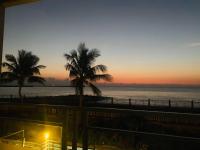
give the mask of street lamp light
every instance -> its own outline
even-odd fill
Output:
[[[49,150],[49,140],[48,142],[49,136],[49,132],[45,132],[44,134],[45,144],[45,150]]]
[[[47,132],[45,132],[44,135],[45,140],[48,140],[49,136],[49,133]]]

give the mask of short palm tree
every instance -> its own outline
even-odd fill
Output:
[[[28,52],[24,50],[19,50],[18,53],[18,57],[16,58],[15,56],[8,54],[5,57],[5,58],[7,62],[3,62],[2,64],[6,69],[6,71],[1,74],[2,81],[6,82],[10,82],[17,81],[17,84],[19,88],[18,92],[20,99],[22,96],[21,91],[23,86],[25,82],[29,82],[30,83],[35,82],[43,84],[45,80],[45,79],[39,76],[40,74],[40,69],[42,69],[46,67],[42,65],[38,65],[39,59],[37,56],[32,54],[32,52]]]
[[[77,50],[71,50],[69,54],[67,53],[64,55],[67,60],[66,69],[68,72],[69,70],[69,78],[71,79],[71,83],[75,88],[75,90],[76,94],[80,96],[80,105],[82,108],[83,104],[83,100],[84,88],[85,86],[89,86],[92,90],[94,94],[99,96],[102,94],[101,93],[100,89],[95,86],[94,83],[95,82],[101,80],[110,81],[112,80],[112,76],[104,73],[107,71],[107,67],[106,66],[101,64],[99,65],[94,65],[96,58],[100,56],[100,52],[96,49],[91,49],[90,51],[87,47],[86,49],[85,43],[80,43]]]

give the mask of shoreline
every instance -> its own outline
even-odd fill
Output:
[[[110,84],[105,84],[97,83],[96,85],[100,87],[128,87],[145,88],[200,88],[200,84],[125,84],[121,83],[123,84],[118,83],[114,84],[116,83]],[[48,84],[46,85],[25,85],[22,87],[73,87],[75,86],[67,85],[54,85]],[[0,87],[19,87],[15,84],[0,84]]]

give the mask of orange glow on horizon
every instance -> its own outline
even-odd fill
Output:
[[[169,75],[165,74],[161,75],[154,75],[150,74],[144,75],[136,74],[134,75],[123,73],[114,74],[110,73],[113,77],[113,79],[112,83],[117,83],[134,84],[190,84],[194,85],[200,84],[200,76],[187,76]],[[46,72],[46,71],[42,73],[42,76],[47,77],[51,77],[60,80],[68,79],[68,74],[66,71],[62,71],[58,72],[59,71],[53,72]],[[103,83],[104,83],[104,81],[100,82]]]
[[[113,76],[113,80],[112,83],[137,84],[187,84],[196,85],[200,85],[200,74],[199,77],[197,73],[197,75],[189,75],[185,74],[179,75],[174,74],[172,75],[166,73],[160,74],[154,75],[156,74],[145,74],[147,73],[141,74],[137,73],[133,74],[134,73],[130,73],[124,72],[126,73],[120,72],[121,73],[116,73],[108,72]],[[58,80],[64,80],[68,79],[68,72],[64,70],[56,70],[52,72],[44,69],[45,70],[41,70],[41,76],[47,78],[54,78]],[[100,81],[100,83],[104,83],[104,81]],[[5,71],[4,67],[2,71]]]
[[[117,83],[124,83],[131,84],[129,83],[144,84],[193,84],[200,84],[200,75],[198,76],[184,75],[180,75],[158,74],[159,75],[151,74],[138,74],[132,75],[118,74],[114,76],[114,82]]]

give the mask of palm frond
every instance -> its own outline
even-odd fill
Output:
[[[95,95],[100,96],[101,96],[101,90],[98,88],[92,83],[88,81],[85,81],[85,82],[92,90]]]
[[[72,78],[79,77],[80,73],[79,74],[79,70],[76,70],[78,69],[71,64],[67,63],[65,66],[66,70],[70,71],[69,72],[69,77]]]
[[[34,67],[30,69],[31,71],[30,70],[31,75],[35,75],[33,74],[37,75],[40,75],[40,71],[39,68],[35,67]]]
[[[39,57],[38,57],[30,52],[28,52],[24,50],[20,50],[19,49],[17,58],[16,58],[12,55],[7,55],[5,56],[7,61],[9,62],[3,62],[3,67],[6,67],[9,72],[3,72],[1,76],[2,76],[3,80],[10,81],[10,82],[16,80],[19,85],[22,85],[25,80],[27,79],[31,82],[36,82],[43,83],[44,81],[44,79],[40,77],[34,75],[40,74],[40,69],[42,69],[46,67],[42,65],[37,65],[39,61]],[[10,62],[12,63],[9,63]]]
[[[32,66],[36,66],[38,63],[40,59],[40,58],[35,55],[31,55],[33,56],[30,56],[31,60],[30,63]],[[45,68],[43,65],[40,65],[40,67]]]
[[[103,80],[111,82],[113,78],[112,77],[110,74],[96,74],[94,75],[89,78],[91,81],[96,81]]]
[[[80,43],[77,49],[78,50],[72,50],[69,54],[65,54],[65,58],[67,59],[67,63],[65,66],[66,70],[69,71],[69,76],[71,80],[71,84],[75,87],[75,92],[79,94],[83,94],[83,83],[91,87],[94,93],[100,96],[101,92],[92,82],[95,82],[100,80],[111,81],[112,81],[112,76],[108,74],[96,74],[99,73],[103,73],[107,71],[107,67],[106,66],[101,64],[99,65],[94,65],[94,63],[96,60],[96,58],[100,56],[100,54],[99,50],[95,49],[90,50],[86,47],[85,43]]]
[[[68,62],[65,66],[66,70],[68,71],[72,70],[76,70],[77,72],[77,68],[75,68],[75,66],[69,63]]]
[[[40,75],[40,69],[46,68],[46,66],[41,65],[37,65],[39,66],[36,66],[32,68],[31,67],[29,73],[30,71],[32,75],[35,74],[36,75]]]
[[[65,53],[67,54],[64,54],[64,55],[67,60],[67,61],[71,62],[74,58],[69,54]]]
[[[68,53],[64,54],[64,55],[68,62],[69,61],[70,62],[74,60],[72,59],[77,59],[78,57],[76,50],[71,50],[69,55]]]
[[[78,51],[80,55],[83,51],[88,50],[86,47],[86,44],[83,42],[84,43],[80,43],[78,46]]]
[[[5,54],[5,59],[9,62],[11,62],[13,64],[17,64],[17,60],[16,60],[15,56],[8,54],[6,56]]]
[[[78,57],[77,51],[75,50],[71,50],[70,53],[73,58],[77,59]]]
[[[12,71],[16,69],[15,66],[6,62],[4,62],[3,61],[2,66],[5,67],[10,71]]]
[[[40,69],[43,69],[47,67],[43,65],[37,65],[39,66],[34,66]]]
[[[99,64],[101,65],[97,65],[91,68],[91,70],[93,70],[95,72],[106,72],[107,71],[107,67],[105,65]]]
[[[24,65],[24,60],[25,56],[28,56],[28,53],[27,55],[25,50],[18,50],[18,53],[17,62],[22,65],[23,63]]]
[[[87,65],[85,66],[92,66],[96,60],[97,57],[101,55],[100,54],[99,50],[95,49],[91,49],[93,50],[89,50],[85,51],[84,55],[83,56],[85,57],[83,57],[85,60],[85,62],[83,62]]]
[[[81,91],[81,87],[82,89],[83,87],[82,88],[83,84],[81,85],[80,77],[79,79],[78,77],[73,79],[72,79],[70,83],[71,83],[71,85],[75,87],[75,91],[76,95],[80,95]]]
[[[77,75],[77,72],[73,70],[70,70],[69,74],[69,78],[72,79],[78,77],[80,77],[78,73]]]
[[[88,57],[92,59],[94,59],[100,56],[100,51],[97,49],[91,49],[88,53]]]
[[[72,65],[76,68],[77,68],[78,71],[80,67],[79,67],[78,63],[78,59],[77,52],[74,50],[73,49],[70,53],[72,54],[65,53],[67,54],[64,54],[65,57],[68,63]]]

